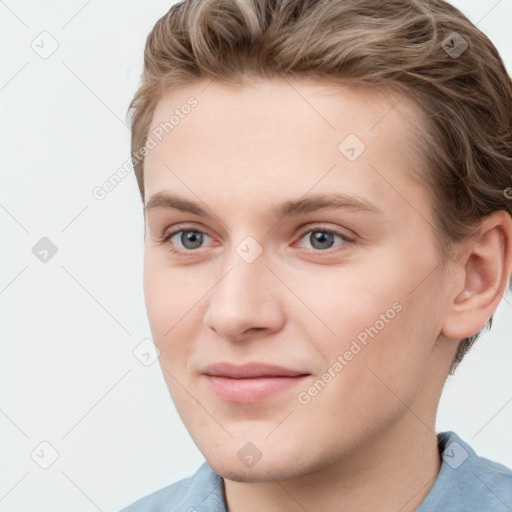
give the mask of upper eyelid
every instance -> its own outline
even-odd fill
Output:
[[[316,226],[307,225],[299,229],[299,233],[302,235],[311,231],[316,231],[314,230],[322,231],[322,230],[335,232],[345,237],[348,238],[352,235],[346,235],[343,233],[343,229],[353,232],[347,228],[335,228],[327,226],[327,223],[323,223],[319,222]],[[162,236],[167,236],[172,233],[174,235],[182,231],[192,231],[201,232],[213,238],[212,236],[208,234],[208,230],[205,228],[188,225],[182,225],[178,224],[172,228],[164,229]]]
[[[344,234],[343,229],[339,228],[332,228],[325,225],[320,225],[316,226],[308,226],[303,229],[299,230],[299,236],[301,237],[308,233],[312,231],[322,231],[331,232],[335,234],[339,235],[346,239],[351,239],[353,236]]]

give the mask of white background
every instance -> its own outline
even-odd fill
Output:
[[[116,511],[150,492],[192,474],[203,461],[174,409],[157,362],[147,367],[134,357],[133,350],[145,338],[151,337],[145,310],[142,285],[143,239],[142,205],[133,172],[101,202],[92,196],[93,188],[103,183],[128,159],[130,131],[125,123],[126,108],[138,85],[146,36],[156,21],[169,9],[172,1],[48,1],[0,0],[0,73],[1,157],[0,220],[2,228],[2,260],[0,276],[1,348],[0,424],[2,445],[0,481],[0,512]],[[437,430],[454,430],[480,454],[512,467],[512,299],[508,295],[499,307],[491,333],[483,335],[447,386],[440,405]],[[512,71],[511,1],[459,0],[454,3],[491,38]],[[45,440],[58,452],[58,459],[47,469],[40,468],[30,454]],[[30,46],[46,30],[59,45],[54,54],[44,60]],[[42,264],[31,249],[42,237],[48,237],[59,250],[51,260]],[[52,452],[39,448],[40,462]]]

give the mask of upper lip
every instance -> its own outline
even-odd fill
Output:
[[[246,378],[269,377],[295,377],[305,375],[309,375],[308,373],[271,364],[257,362],[253,362],[242,365],[236,365],[226,362],[221,362],[206,366],[202,370],[203,374],[211,376],[217,376],[233,378]]]

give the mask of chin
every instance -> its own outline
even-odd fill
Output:
[[[219,464],[214,464],[213,462],[207,461],[213,471],[221,476],[225,479],[242,483],[272,482],[278,480],[285,480],[297,475],[291,473],[289,468],[284,471],[275,467],[275,464],[269,469],[263,466],[250,468],[240,468],[237,463],[229,464],[224,461]],[[296,469],[292,471],[295,473]]]
[[[268,482],[274,480],[268,475],[262,475],[258,473],[253,473],[249,470],[245,471],[238,471],[234,470],[226,472],[221,473],[214,469],[215,472],[227,480],[235,481],[241,483],[253,483]]]
[[[286,480],[300,476],[308,472],[306,467],[297,464],[296,457],[287,458],[283,457],[279,460],[274,456],[265,460],[265,455],[251,467],[247,467],[236,457],[226,457],[226,452],[215,454],[210,453],[205,457],[208,464],[214,472],[226,479],[238,482],[246,483],[267,482]]]

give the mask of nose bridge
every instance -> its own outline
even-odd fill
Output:
[[[222,274],[213,289],[210,298],[204,321],[221,336],[226,338],[235,339],[248,329],[255,328],[275,327],[279,321],[279,308],[276,303],[277,298],[270,293],[271,284],[269,280],[276,279],[266,266],[268,262],[262,247],[253,239],[247,238],[231,250],[224,263]]]
[[[266,267],[267,259],[263,253],[263,249],[254,239],[243,241],[232,250],[226,261],[224,276],[219,282],[214,290],[214,294],[218,300],[232,302],[238,306],[238,308],[253,307],[258,308],[258,304],[261,299],[260,294],[263,290],[264,284],[268,278],[267,274],[271,274]]]

